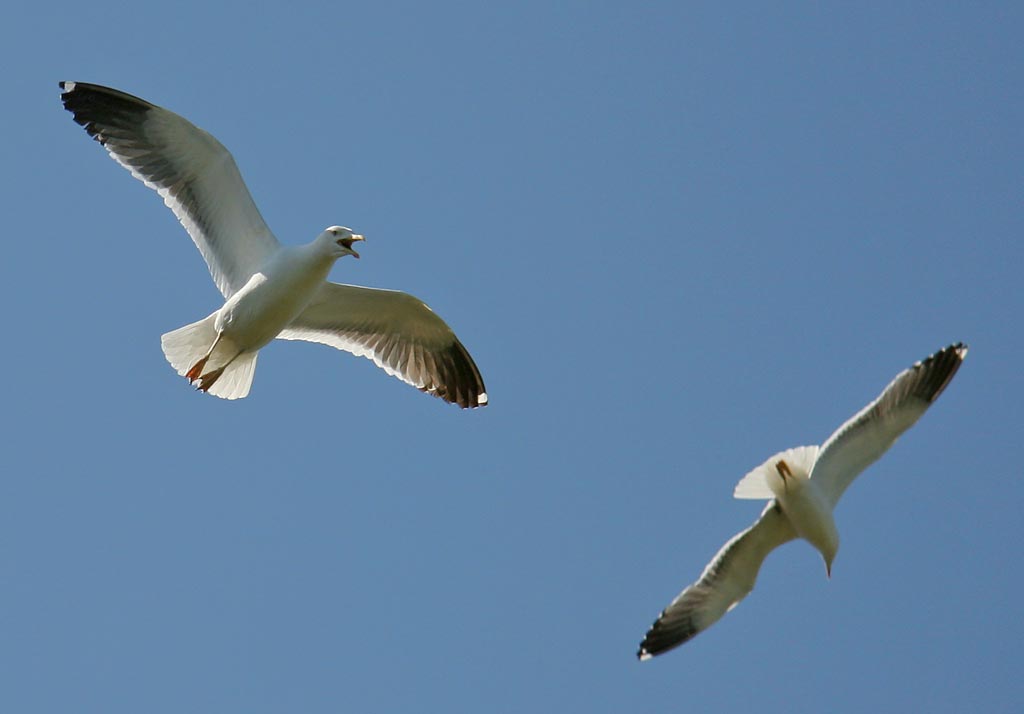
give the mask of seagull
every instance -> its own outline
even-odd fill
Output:
[[[837,429],[822,446],[802,446],[778,453],[739,480],[733,496],[743,499],[771,499],[755,524],[730,539],[711,560],[697,581],[683,590],[659,616],[640,645],[637,658],[644,661],[681,645],[715,623],[751,591],[763,561],[772,550],[796,538],[805,538],[821,553],[829,577],[840,540],[833,517],[834,508],[849,484],[868,466],[881,457],[903,433],[913,425],[947,387],[967,354],[968,346],[956,342],[899,373],[877,398]]]
[[[173,112],[126,93],[100,85],[60,81],[62,103],[75,119],[126,170],[160,195],[194,241],[226,303],[206,318],[162,335],[161,346],[169,364],[199,390],[228,400],[248,396],[259,350],[275,338],[322,343],[374,361],[384,371],[425,392],[467,409],[487,405],[488,399],[482,377],[471,356],[447,324],[424,303],[408,293],[328,282],[327,275],[336,260],[346,256],[360,257],[353,245],[365,238],[344,226],[330,226],[307,245],[282,247],[263,220],[230,153],[216,138]]]

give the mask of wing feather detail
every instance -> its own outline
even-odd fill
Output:
[[[639,659],[645,660],[681,645],[712,625],[742,600],[753,588],[762,563],[771,551],[796,537],[795,532],[773,499],[754,524],[731,539],[722,547],[706,567],[698,580],[683,590],[659,616],[647,633],[637,654]]]
[[[310,305],[278,336],[283,339],[322,343],[372,360],[387,373],[423,391],[465,408],[484,406],[488,400],[483,380],[473,359],[448,325],[420,300],[404,292],[326,283]]]
[[[904,432],[914,424],[940,395],[955,375],[967,354],[968,347],[962,343],[956,343],[939,351],[898,374],[878,397],[838,428],[822,446],[811,475],[834,507],[850,484],[864,469],[882,456]]]
[[[279,243],[268,228],[253,200],[230,153],[216,138],[178,115],[132,95],[102,86],[78,82],[60,82],[63,104],[81,126],[108,151],[111,157],[147,186],[156,191],[182,224],[200,251],[219,290],[226,298],[237,292],[279,247]]]

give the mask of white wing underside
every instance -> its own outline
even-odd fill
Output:
[[[967,346],[957,343],[941,350],[898,374],[878,397],[837,429],[821,447],[811,475],[834,508],[850,484],[864,469],[882,456],[906,430],[918,420],[943,391],[955,374],[967,353]]]
[[[772,500],[753,525],[730,539],[711,560],[697,581],[683,590],[661,614],[646,635],[639,652],[640,659],[646,659],[682,644],[709,627],[740,602],[753,588],[763,561],[771,551],[796,537],[794,530]]]
[[[446,323],[418,298],[403,292],[332,283],[326,283],[308,307],[279,334],[282,339],[318,342],[370,359],[388,373],[423,391],[437,395],[465,406],[486,405],[487,398],[482,379],[471,357]]]
[[[852,481],[868,466],[880,458],[923,414],[951,380],[967,352],[966,347],[957,343],[938,352],[897,375],[878,397],[839,427],[820,448],[813,446],[799,447],[776,454],[741,479],[734,491],[735,498],[768,499],[775,497],[766,480],[780,460],[786,460],[791,467],[810,474],[834,507]]]
[[[216,285],[225,297],[229,297],[242,287],[267,258],[280,247],[259,212],[230,153],[218,140],[179,115],[123,92],[86,83],[66,82],[62,84],[64,105],[95,139],[99,141],[113,158],[147,186],[158,192],[192,238],[205,260]]]

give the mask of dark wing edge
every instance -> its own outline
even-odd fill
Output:
[[[963,362],[968,352],[968,346],[960,341],[948,346],[910,367],[912,372],[917,372],[918,376],[911,389],[912,394],[929,402],[934,402],[946,388],[956,374]]]
[[[707,566],[697,581],[686,588],[664,609],[647,632],[637,652],[638,659],[644,661],[680,646],[708,628],[739,603],[753,588],[762,563],[768,554],[777,547],[795,538],[796,534],[774,499],[766,507],[757,521],[750,527],[731,538],[719,551]]]
[[[902,434],[912,426],[937,399],[955,376],[968,352],[968,346],[958,341],[917,362],[896,376],[879,396],[837,429],[822,446],[811,477],[820,479],[834,507],[858,474],[883,455]]]
[[[74,116],[75,121],[79,124],[93,137],[102,144],[106,144],[109,138],[121,138],[133,132],[149,111],[159,107],[145,100],[121,91],[99,85],[81,82],[59,81],[63,106]]]
[[[135,96],[112,88],[82,82],[60,81],[61,101],[76,122],[107,150],[109,155],[136,178],[158,193],[192,238],[205,260],[217,286],[226,297],[240,289],[278,244],[258,210],[232,156],[216,138],[175,113]]]
[[[327,282],[322,289],[322,294],[279,335],[280,339],[301,340],[322,343],[369,359],[387,373],[426,393],[463,408],[485,407],[489,400],[481,373],[468,351],[448,325],[422,301],[408,293]]]

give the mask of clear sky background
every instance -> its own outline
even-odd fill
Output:
[[[9,7],[2,22],[4,235],[3,470],[0,486],[0,708],[6,712],[233,712],[1020,711],[1024,411],[1022,407],[1024,11],[1019,3],[690,3],[420,3],[32,3]],[[411,291],[450,322],[481,367],[492,401],[486,409],[465,412],[419,393],[360,359],[315,344],[273,343],[263,351],[250,397],[234,404],[196,393],[164,363],[158,336],[214,311],[222,302],[197,251],[160,199],[111,161],[60,106],[58,80],[106,83],[172,109],[213,133],[232,151],[265,217],[282,242],[305,242],[335,222],[367,234],[362,261],[341,260],[334,280]],[[817,553],[805,543],[790,544],[768,558],[755,592],[720,623],[671,654],[640,664],[634,651],[655,616],[762,507],[730,497],[736,480],[776,451],[822,440],[912,362],[960,339],[972,347],[962,371],[930,412],[848,492],[836,515],[843,541],[829,582]]]

